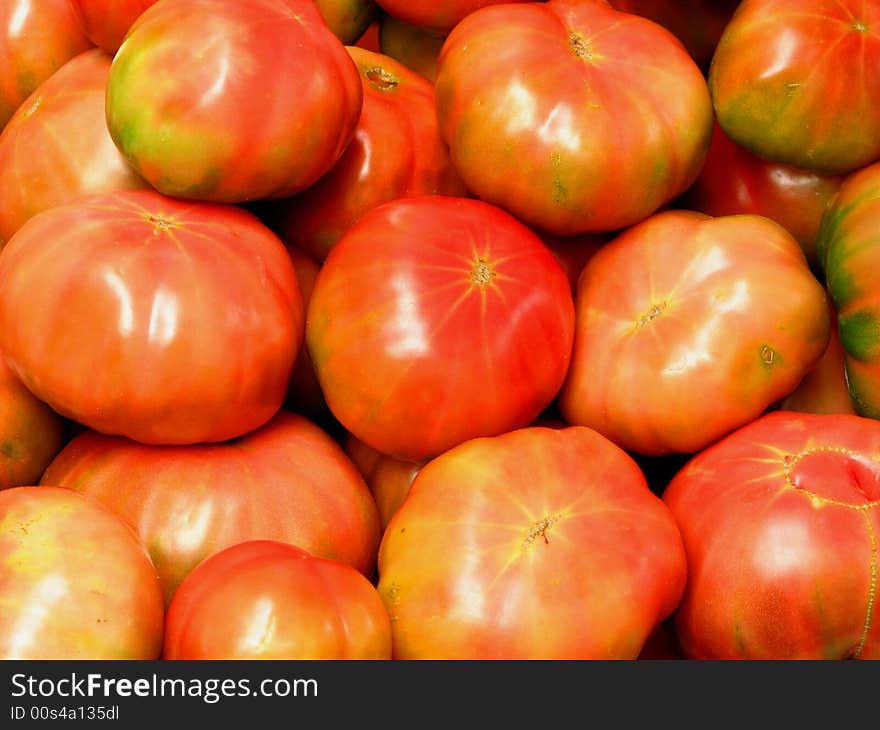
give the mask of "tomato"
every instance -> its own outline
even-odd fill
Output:
[[[797,242],[780,225],[760,216],[744,215],[713,218],[691,211],[665,211],[627,230],[594,254],[581,275],[576,296],[576,331],[571,366],[558,403],[566,422],[593,427],[623,447],[643,454],[690,453],[700,450],[727,433],[759,416],[770,404],[790,393],[826,350],[830,329],[827,300],[821,284],[815,279]]]
[[[874,31],[880,24],[880,4],[858,0],[743,0],[723,33],[712,61],[708,79],[718,122],[733,141],[766,159],[825,174],[845,174],[880,158],[880,39]]]
[[[295,544],[316,555],[342,561],[368,576],[373,572],[380,535],[377,508],[363,479],[337,442],[303,416],[281,411],[266,425],[236,440],[217,444],[200,444],[185,446],[154,446],[88,431],[77,436],[51,461],[40,483],[71,488],[97,500],[131,524],[149,550],[161,580],[167,603],[183,579],[201,560],[229,546],[252,539],[271,539]]]
[[[578,279],[587,262],[600,248],[613,237],[608,234],[583,234],[571,236],[557,236],[543,232],[538,232],[543,241],[554,254],[563,267],[568,277],[573,292],[576,291]]]
[[[377,53],[381,52],[379,45],[379,20],[377,19],[371,22],[360,38],[356,41],[355,45],[366,50]]]
[[[740,0],[610,0],[610,4],[619,10],[644,16],[665,27],[675,34],[701,68],[708,69],[716,47],[728,23]]]
[[[639,222],[691,186],[704,161],[712,130],[712,107],[705,79],[690,56],[670,32],[647,19],[616,11],[602,1],[552,0],[546,3],[503,4],[477,11],[460,22],[447,38],[440,55],[436,84],[437,111],[442,135],[448,143],[454,165],[468,189],[477,197],[506,209],[530,225],[558,235],[615,230]]]
[[[147,8],[155,4],[156,0],[68,0],[82,31],[90,41],[111,55],[115,54],[132,24]]]
[[[775,412],[756,420],[694,457],[672,481],[663,496],[682,532],[689,568],[687,588],[674,620],[685,657],[708,659],[807,659],[880,658],[880,625],[874,620],[880,526],[880,422],[851,415],[823,415]]]
[[[0,4],[0,130],[6,124],[16,110],[35,89],[71,58],[91,48],[91,44],[81,31],[67,0],[7,0]]]
[[[439,133],[436,118],[433,87],[431,83],[391,58],[355,47],[348,47],[349,52],[357,66],[363,86],[364,101],[362,114],[353,140],[336,166],[308,190],[282,203],[280,207],[278,229],[282,238],[322,261],[346,230],[364,213],[380,204],[399,197],[436,194],[449,195],[464,195],[466,191],[452,167],[448,150]]]
[[[825,175],[762,159],[732,141],[716,123],[707,159],[699,176],[682,201],[682,206],[714,216],[748,213],[769,217],[787,229],[796,238],[803,250],[812,269],[818,270],[816,243],[822,216],[826,207],[842,183],[842,176]]]
[[[378,588],[391,617],[394,657],[401,659],[635,659],[656,625],[674,611],[685,586],[686,568],[681,538],[670,511],[648,489],[643,474],[627,454],[590,428],[572,427],[563,429],[527,428],[495,437],[470,440],[427,463],[417,475],[407,498],[389,524],[380,547]]]
[[[344,438],[344,449],[365,479],[378,507],[382,530],[386,528],[391,518],[405,499],[422,464],[382,454],[358,439],[348,432]]]
[[[33,215],[48,208],[73,201],[87,194],[115,190],[145,188],[147,184],[127,163],[112,141],[106,127],[104,111],[105,88],[112,59],[99,49],[92,49],[76,56],[40,85],[15,114],[0,135],[0,245],[6,241]]]
[[[371,0],[314,0],[316,7],[332,32],[343,44],[354,44],[364,33],[378,15],[376,4]]]
[[[0,658],[9,659],[158,659],[163,635],[164,608],[158,578],[146,551],[127,524],[98,504],[67,489],[20,487],[0,491]]]
[[[294,546],[273,541],[248,541],[231,547],[205,560],[187,576],[169,607],[163,654],[165,660],[224,659],[286,659],[379,660],[392,658],[389,618],[375,588],[364,576],[345,564],[313,556]]]
[[[528,0],[377,0],[378,5],[384,9],[387,13],[412,25],[419,26],[440,34],[448,33],[452,28],[466,16],[483,7],[498,4],[508,4],[524,2]]]
[[[280,240],[251,214],[234,206],[173,200],[149,189],[95,195],[39,213],[19,229],[0,254],[0,348],[17,377],[36,395],[61,414],[98,431],[152,443],[186,443],[223,440],[239,436],[267,422],[281,406],[302,335],[304,318],[302,300],[292,262]]]
[[[829,299],[830,336],[827,348],[818,362],[804,377],[795,390],[780,401],[777,405],[779,409],[805,413],[828,414],[858,414],[848,389],[845,372],[844,353],[837,327],[837,314]]]
[[[849,391],[859,415],[880,418],[880,287],[875,282],[875,273],[880,262],[880,248],[876,235],[880,220],[880,163],[876,163],[848,177],[824,214],[818,240],[818,253],[827,287],[838,315],[838,331],[845,355],[844,360]]]
[[[132,164],[157,190],[175,197],[234,202],[291,195],[312,184],[335,164],[351,139],[361,111],[362,93],[358,72],[341,42],[331,33],[311,0],[178,0],[172,3],[158,3],[140,15],[114,58],[107,86],[107,123],[112,139]]]
[[[65,425],[61,417],[29,391],[10,370],[4,360],[0,357],[0,490],[10,487],[31,485],[37,482],[48,465],[65,444],[67,436]]]
[[[379,22],[379,40],[381,52],[391,57],[424,76],[433,83],[436,79],[437,64],[441,48],[446,38],[445,34],[433,32],[423,27],[411,24],[390,15],[384,15]]]
[[[559,263],[533,232],[505,212],[478,200],[437,196],[398,199],[375,208],[353,225],[331,251],[319,274],[308,310],[305,338],[329,408],[346,429],[378,451],[412,461],[422,461],[472,437],[496,434],[529,424],[556,396],[568,367],[574,324],[573,302],[568,280]]]

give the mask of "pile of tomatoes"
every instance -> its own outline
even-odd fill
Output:
[[[880,0],[550,0],[546,2],[471,0],[15,0],[0,7],[0,656],[7,658],[276,658],[391,659],[880,658],[880,200]]]

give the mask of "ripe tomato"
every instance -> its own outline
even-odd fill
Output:
[[[287,659],[376,660],[392,658],[389,618],[375,588],[364,576],[345,564],[313,556],[295,546],[272,541],[248,541],[231,547],[205,560],[189,574],[176,594],[168,610],[163,656],[167,660],[224,659]]]
[[[20,487],[0,491],[0,659],[158,659],[162,645],[164,609],[159,581],[145,548],[125,523],[96,502],[65,489]]]
[[[655,626],[673,612],[685,587],[686,569],[681,537],[669,510],[649,491],[642,472],[627,454],[590,428],[572,427],[563,429],[527,428],[495,437],[471,440],[428,462],[417,475],[408,496],[387,527],[380,547],[378,588],[391,617],[394,655],[400,659],[635,659]]]
[[[880,624],[875,619],[880,515],[880,422],[849,415],[822,415],[775,412],[754,421],[693,458],[672,481],[663,496],[682,531],[689,569],[687,588],[674,618],[685,657],[707,659],[805,659],[880,658]]]
[[[278,214],[278,230],[283,240],[301,248],[322,262],[346,230],[368,210],[399,197],[422,195],[464,195],[466,190],[452,167],[448,150],[438,131],[432,84],[392,58],[350,46],[348,50],[357,66],[363,86],[364,105],[354,138],[337,164],[314,185],[302,193],[281,203]]]
[[[67,0],[6,0],[0,4],[0,130],[6,124],[16,110],[33,91],[67,61],[91,47],[89,40],[83,35]]]
[[[66,429],[61,417],[31,393],[10,370],[4,359],[0,357],[0,490],[16,486],[31,485],[37,482],[50,462],[66,442]]]
[[[732,141],[716,122],[707,159],[699,176],[682,200],[682,206],[713,216],[720,216],[747,213],[762,215],[776,221],[794,236],[803,249],[811,268],[818,270],[816,243],[822,216],[826,207],[841,185],[842,176],[825,175],[762,159]]]
[[[129,166],[109,136],[105,120],[105,90],[111,62],[111,58],[99,49],[92,49],[76,56],[40,85],[15,114],[0,135],[0,247],[33,215],[53,206],[70,202],[90,193],[147,187],[147,183]]]
[[[378,34],[381,52],[395,59],[404,65],[426,77],[432,83],[436,80],[437,64],[441,48],[446,38],[445,34],[430,31],[420,26],[413,25],[393,16],[385,14],[380,20]]]
[[[438,120],[455,166],[468,189],[477,197],[502,207],[529,224],[558,235],[617,230],[643,219],[689,187],[699,172],[708,149],[712,126],[712,106],[705,79],[693,60],[670,32],[646,19],[617,11],[601,1],[551,0],[545,3],[504,4],[485,8],[467,17],[449,34],[440,55],[436,84]]]
[[[159,191],[177,197],[233,202],[292,195],[310,185],[334,165],[352,137],[361,110],[362,92],[357,71],[341,42],[331,33],[311,0],[179,0],[154,4],[138,18],[113,60],[107,87],[107,124],[113,140],[138,171]]]
[[[712,61],[708,79],[718,122],[733,141],[765,159],[831,175],[847,173],[877,160],[880,155],[880,39],[875,32],[880,23],[880,3],[854,0],[743,0],[723,33]]]
[[[848,177],[823,216],[817,247],[827,287],[838,315],[838,329],[845,356],[845,364],[848,387],[858,413],[875,418],[880,417],[880,287],[877,283],[875,273],[880,262],[880,245],[877,238],[877,231],[880,224],[880,163],[876,163]]]
[[[103,49],[112,56],[116,53],[131,25],[147,8],[154,4],[157,0],[69,0],[71,6],[81,29],[91,42]]]
[[[481,201],[454,197],[425,196],[399,199],[373,209],[352,226],[332,250],[320,271],[307,314],[306,339],[329,408],[346,429],[380,452],[419,462],[471,437],[496,434],[529,424],[555,397],[568,367],[575,318],[568,279],[553,255],[533,232],[502,210]]]
[[[133,526],[149,550],[162,582],[167,603],[183,579],[203,559],[231,545],[251,539],[271,539],[295,544],[314,554],[347,563],[369,577],[373,572],[380,535],[379,519],[375,503],[363,479],[337,442],[302,416],[282,411],[263,427],[229,443],[182,446],[153,446],[87,431],[75,437],[49,465],[40,482],[74,489],[98,500]]]
[[[712,218],[692,211],[665,211],[629,229],[595,253],[581,273],[576,298],[576,332],[571,366],[559,399],[560,411],[568,423],[591,426],[626,449],[645,454],[692,453],[760,415],[768,406],[791,392],[826,349],[830,330],[827,300],[822,286],[811,273],[799,245],[781,226],[761,216],[747,215]]]
[[[14,372],[34,394],[65,416],[97,430],[151,443],[185,443],[226,440],[247,432],[267,422],[281,406],[303,331],[303,305],[292,262],[280,240],[251,214],[234,206],[174,200],[149,189],[95,195],[39,213],[20,229],[0,253],[0,346]]]

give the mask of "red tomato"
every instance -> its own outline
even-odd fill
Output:
[[[6,0],[0,4],[0,130],[6,124],[16,110],[33,91],[67,61],[91,47],[89,40],[83,35],[67,0]]]
[[[880,3],[861,0],[743,0],[720,40],[710,68],[709,82],[717,118],[724,131],[738,144],[766,159],[825,174],[844,174],[866,165],[880,158],[880,38],[875,32],[880,23]]]
[[[525,2],[528,0],[377,0],[378,5],[382,7],[388,14],[405,21],[410,24],[428,29],[438,33],[447,33],[466,16],[483,7],[493,5]]]
[[[601,247],[612,238],[607,234],[583,234],[571,236],[557,236],[543,232],[538,232],[543,241],[554,254],[567,274],[573,293],[577,288],[577,283],[580,275],[587,262]]]
[[[35,213],[92,193],[148,187],[146,183],[127,163],[109,136],[105,120],[105,91],[111,60],[101,49],[93,49],[76,56],[44,82],[17,111],[0,135],[0,247]]]
[[[708,69],[716,47],[724,30],[740,0],[610,0],[610,4],[619,10],[644,16],[662,25],[675,34],[701,68]]]
[[[163,635],[163,602],[158,578],[144,546],[124,522],[95,502],[65,489],[20,487],[0,491],[0,659],[158,659]]]
[[[379,40],[381,52],[395,59],[404,65],[426,77],[432,83],[436,80],[437,64],[441,48],[446,38],[445,34],[431,31],[423,27],[411,24],[390,15],[384,15],[379,22]]]
[[[113,140],[138,171],[161,192],[178,197],[230,202],[289,196],[315,182],[335,164],[350,141],[361,110],[362,92],[357,70],[341,43],[328,29],[312,0],[179,0],[154,4],[138,18],[113,60],[107,87],[107,124]]]
[[[41,483],[72,488],[98,500],[133,526],[148,549],[161,579],[167,603],[183,579],[203,559],[231,545],[253,539],[271,539],[298,545],[316,555],[339,560],[370,576],[374,568],[380,535],[379,519],[376,506],[363,479],[337,442],[302,416],[282,411],[263,427],[233,442],[184,446],[152,446],[89,431],[76,436],[48,466]]]
[[[560,235],[613,230],[639,222],[691,186],[705,159],[712,128],[712,104],[703,74],[671,32],[646,19],[616,11],[602,1],[552,0],[546,3],[503,4],[477,11],[457,25],[442,48],[436,82],[438,120],[455,166],[468,189],[478,197],[506,209],[530,225]]]
[[[292,262],[280,240],[252,215],[237,207],[175,200],[148,189],[96,195],[39,213],[21,228],[0,253],[0,345],[11,367],[31,391],[63,415],[99,431],[153,443],[186,443],[224,440],[241,435],[267,422],[281,406],[303,331],[303,305]]]
[[[271,541],[250,541],[229,548],[205,560],[189,574],[174,597],[168,611],[163,656],[167,660],[235,659],[282,659],[379,660],[392,658],[389,618],[375,588],[364,576],[345,564],[313,556],[295,546]]]
[[[321,15],[334,35],[344,44],[353,44],[361,37],[377,16],[379,10],[373,0],[313,0]]]
[[[706,659],[805,659],[880,658],[880,624],[875,620],[880,518],[880,422],[851,415],[819,415],[776,412],[755,420],[692,459],[670,484],[663,497],[678,522],[684,540],[689,569],[687,588],[674,620],[685,657]]]
[[[355,44],[356,46],[372,52],[378,53],[380,52],[378,31],[379,33],[379,20],[374,20],[367,28]]]
[[[379,549],[379,591],[391,616],[394,656],[401,659],[635,659],[655,626],[673,612],[685,587],[686,569],[682,541],[670,512],[648,489],[642,472],[627,454],[590,428],[574,427],[562,429],[528,428],[496,437],[471,440],[430,461],[417,475],[407,498],[389,524]]]
[[[66,442],[66,429],[61,417],[29,391],[10,370],[4,360],[0,357],[0,490],[10,487],[31,485],[37,482],[50,462]]]
[[[386,528],[391,518],[406,498],[412,483],[423,464],[382,454],[347,432],[344,439],[345,451],[355,464],[366,481],[378,507],[382,530]]]
[[[692,453],[759,416],[770,404],[790,393],[826,350],[830,330],[827,299],[820,283],[814,278],[796,241],[780,225],[760,216],[747,215],[712,218],[692,211],[666,211],[634,226],[600,249],[587,264],[581,276],[576,297],[576,333],[571,365],[558,405],[568,423],[591,426],[626,449],[645,454]]]
[[[785,227],[799,242],[811,267],[817,270],[819,265],[816,246],[821,219],[825,209],[841,185],[842,177],[817,173],[762,159],[731,141],[716,122],[708,155],[701,173],[682,201],[682,206],[715,216],[749,213],[768,217]]]
[[[115,54],[132,24],[147,8],[154,4],[157,0],[69,0],[82,32],[95,44],[111,55]]]
[[[307,316],[306,339],[329,408],[346,429],[380,452],[418,462],[473,437],[496,434],[529,424],[556,396],[568,367],[575,315],[568,281],[559,263],[533,232],[503,211],[483,202],[464,198],[427,196],[399,199],[373,209],[352,226],[328,256],[317,279]]]
[[[349,51],[360,73],[364,95],[363,111],[353,140],[332,170],[306,191],[280,204],[278,228],[282,238],[322,261],[346,230],[368,210],[399,197],[436,194],[447,195],[464,195],[466,191],[451,165],[448,150],[438,131],[432,83],[391,58],[350,46]]]

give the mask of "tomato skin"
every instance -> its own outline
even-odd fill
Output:
[[[281,241],[254,216],[237,207],[175,200],[148,189],[99,194],[42,212],[19,229],[0,254],[0,345],[12,370],[32,392],[63,415],[96,430],[150,443],[188,443],[232,439],[267,422],[281,406],[303,332],[303,304],[292,263]]]
[[[111,60],[101,49],[91,49],[74,57],[38,87],[13,116],[0,135],[0,243],[7,241],[29,219],[42,210],[72,201],[89,194],[116,190],[146,188],[147,184],[127,163],[110,138],[105,121],[105,91]]]
[[[875,273],[880,262],[880,248],[876,241],[876,233],[880,220],[880,163],[875,163],[847,177],[823,216],[817,247],[826,285],[837,313],[838,331],[843,349],[848,388],[858,414],[880,419],[880,290],[875,281]]]
[[[573,303],[568,281],[558,261],[531,230],[503,211],[479,200],[437,196],[396,199],[365,214],[334,247],[320,271],[307,314],[306,341],[330,410],[347,430],[382,453],[418,462],[478,435],[492,435],[529,424],[554,399],[567,370],[573,333]]]
[[[759,416],[772,403],[790,393],[826,350],[830,328],[827,299],[820,283],[814,278],[796,241],[781,226],[763,217],[747,215],[713,218],[691,211],[665,211],[629,229],[594,253],[581,274],[576,297],[576,333],[571,365],[559,399],[560,412],[568,423],[594,427],[623,448],[647,455],[696,452],[732,430]]]
[[[384,9],[386,13],[410,24],[421,27],[439,34],[446,34],[465,17],[481,8],[493,5],[528,2],[528,0],[377,0],[378,5]]]
[[[138,17],[149,7],[155,4],[156,0],[68,0],[82,32],[89,40],[112,56],[119,48],[127,32]]]
[[[67,0],[8,0],[0,4],[0,130],[4,127],[16,110],[35,89],[71,58],[91,48],[91,44],[81,31]]]
[[[22,486],[0,491],[0,657],[6,659],[158,659],[162,646],[164,610],[158,578],[144,547],[124,522],[95,502],[63,488]]]
[[[391,616],[394,657],[402,659],[635,659],[655,626],[674,610],[684,589],[686,570],[681,539],[671,513],[648,489],[642,473],[627,454],[590,428],[572,427],[560,430],[532,427],[495,437],[470,440],[429,462],[419,472],[407,498],[388,525],[380,547],[378,588]]]
[[[31,485],[37,482],[48,465],[65,444],[67,436],[65,425],[59,415],[32,394],[9,369],[4,359],[0,357],[0,490],[12,487]]]
[[[271,541],[248,541],[231,547],[207,559],[192,571],[175,595],[168,612],[163,657],[168,660],[221,659],[302,659],[379,660],[392,658],[389,618],[373,586],[364,576],[345,564],[313,556],[295,546]]]
[[[818,271],[818,258],[816,245],[821,219],[825,209],[844,180],[841,176],[825,175],[762,159],[732,141],[716,122],[706,162],[698,178],[686,194],[682,206],[713,216],[720,216],[747,213],[765,216],[779,223],[794,236],[801,246],[811,267]]]
[[[880,24],[880,5],[853,0],[743,0],[721,37],[707,77],[718,122],[732,140],[763,158],[824,174],[846,174],[880,158],[880,71],[880,41],[873,32]]]
[[[350,141],[362,107],[362,91],[356,68],[339,40],[330,31],[311,0],[179,0],[173,3],[156,3],[138,18],[113,60],[107,87],[107,124],[113,140],[136,170],[161,192],[171,196],[220,202],[236,202],[290,196],[312,184],[335,164]]]
[[[392,58],[350,46],[348,50],[359,71],[364,95],[363,110],[353,139],[338,163],[314,185],[302,193],[280,203],[278,230],[283,240],[304,250],[320,261],[324,260],[331,249],[350,226],[368,210],[399,197],[435,194],[457,196],[467,193],[451,164],[448,150],[439,133],[436,116],[433,85]]]
[[[76,436],[50,463],[40,483],[70,488],[97,500],[133,526],[150,553],[161,580],[167,604],[183,579],[200,561],[236,543],[254,539],[270,539],[295,544],[316,555],[341,561],[369,576],[374,569],[380,534],[377,508],[363,479],[335,440],[302,416],[281,410],[267,425],[231,442],[182,446],[154,446],[88,431]]]
[[[878,560],[877,537],[880,530],[880,423],[853,415],[822,415],[775,412],[755,420],[694,457],[673,479],[663,496],[682,532],[689,566],[688,587],[673,619],[686,659],[807,659],[880,658],[880,629],[874,617]]]
[[[406,22],[387,14],[379,20],[378,34],[381,52],[391,57],[424,76],[433,83],[436,81],[437,65],[440,52],[446,36]]]
[[[506,209],[531,226],[559,235],[609,231],[637,223],[690,187],[699,172],[708,149],[712,125],[712,106],[704,76],[677,39],[667,30],[644,18],[618,12],[605,3],[552,0],[548,2],[493,6],[475,12],[459,23],[447,38],[440,55],[436,84],[438,120],[456,168],[473,195]]]

